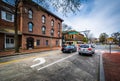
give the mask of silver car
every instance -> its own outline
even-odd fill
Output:
[[[78,48],[78,52],[80,55],[85,54],[91,55],[95,53],[95,47],[91,44],[81,44]]]

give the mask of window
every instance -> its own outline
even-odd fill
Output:
[[[32,10],[29,10],[28,12],[28,16],[31,20],[33,18],[33,14]]]
[[[29,32],[32,32],[33,30],[33,23],[31,22],[28,23],[28,28]]]
[[[46,18],[43,14],[42,19],[42,23],[45,23],[46,19]]]
[[[6,43],[9,43],[9,38],[6,38]]]
[[[58,28],[60,32],[60,23],[58,23]]]
[[[14,14],[8,12],[2,11],[1,12],[1,17],[2,19],[10,22],[14,22]]]
[[[52,18],[51,23],[52,28],[54,25],[54,20]]]
[[[45,34],[46,28],[44,25],[42,28],[42,34]]]
[[[6,44],[14,44],[14,38],[6,38]]]
[[[36,42],[38,47],[40,44],[40,40],[37,40]]]
[[[60,31],[58,31],[58,35],[60,38]]]
[[[4,2],[11,5],[15,5],[15,1],[13,0],[1,0]]]
[[[46,40],[46,46],[48,46],[48,40]]]
[[[54,34],[54,29],[51,29],[51,36],[55,35]]]
[[[58,46],[58,41],[56,39],[56,46]]]
[[[14,39],[11,39],[11,44],[14,44]]]

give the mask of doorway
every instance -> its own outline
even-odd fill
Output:
[[[27,39],[27,49],[33,49],[34,47],[34,38],[30,37],[28,38]]]

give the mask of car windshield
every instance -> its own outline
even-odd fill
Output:
[[[66,48],[71,48],[73,46],[66,46]]]
[[[89,48],[89,45],[80,45],[81,48]]]

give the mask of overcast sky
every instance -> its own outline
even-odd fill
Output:
[[[68,17],[62,17],[62,15],[57,15],[64,19],[64,22],[62,23],[65,23],[73,27],[73,29],[77,30],[78,31],[91,30],[90,32],[94,34],[95,37],[99,37],[100,33],[103,33],[104,32],[108,34],[109,35],[114,32],[120,32],[120,0],[87,0],[87,2],[83,1],[82,0],[81,10],[77,15],[73,14],[74,15],[68,15]]]

